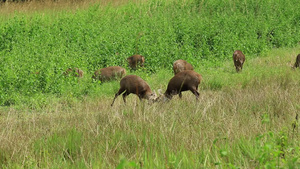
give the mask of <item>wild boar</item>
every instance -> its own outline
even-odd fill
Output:
[[[245,62],[245,55],[241,52],[243,51],[237,50],[236,50],[233,55],[233,59],[235,67],[236,67],[236,71],[238,72],[242,70],[244,62]]]
[[[103,68],[96,71],[95,71],[93,76],[91,77],[96,80],[100,80],[102,82],[108,81],[116,79],[121,78],[124,76],[125,76],[126,72],[125,68],[118,66],[112,66],[104,68]]]
[[[139,67],[144,67],[144,64],[145,60],[144,56],[140,55],[134,55],[128,58],[127,59],[129,66],[131,69],[135,70]]]
[[[123,93],[123,97],[124,103],[126,103],[126,99],[125,101],[126,96],[127,96],[132,93],[137,95],[138,96],[140,100],[145,99],[149,100],[149,103],[155,101],[156,99],[156,93],[151,91],[151,89],[147,83],[141,78],[139,76],[133,75],[128,75],[121,79],[120,84],[120,88],[118,92],[116,93],[112,103],[111,106],[113,106],[115,100],[119,95]]]
[[[182,92],[185,91],[191,91],[196,97],[197,100],[199,96],[198,87],[199,85],[202,80],[202,76],[194,71],[192,70],[185,70],[178,73],[170,80],[168,84],[167,89],[164,94],[165,97],[169,99],[172,99],[172,96],[179,94],[179,97],[182,98]]]
[[[173,70],[175,75],[180,72],[186,70],[194,70],[193,66],[191,64],[184,60],[176,60],[173,64]]]

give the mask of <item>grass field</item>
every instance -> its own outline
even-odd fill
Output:
[[[99,86],[99,91],[107,93],[95,98],[86,96],[79,100],[65,97],[59,98],[46,98],[46,106],[34,109],[27,105],[18,107],[2,107],[0,112],[1,144],[1,152],[0,161],[3,167],[12,168],[17,167],[36,168],[67,168],[71,167],[80,168],[109,168],[113,167],[154,168],[213,168],[219,166],[225,168],[298,168],[300,164],[299,143],[299,126],[292,126],[300,121],[295,119],[300,109],[299,99],[300,71],[291,69],[288,64],[292,61],[300,47],[290,49],[277,49],[273,50],[265,56],[247,60],[242,73],[236,74],[232,62],[225,62],[221,67],[207,70],[197,66],[196,71],[202,74],[204,80],[200,86],[200,98],[198,102],[190,92],[183,93],[183,100],[176,97],[169,102],[150,105],[145,102],[140,102],[136,96],[130,95],[125,106],[121,98],[117,99],[114,106],[110,107],[111,102],[118,87],[118,82],[110,82]],[[172,76],[172,70],[164,69],[148,77],[142,72],[136,72],[145,79],[154,90],[160,89],[165,90],[168,81]]]
[[[0,17],[0,168],[300,168],[299,114],[300,108],[300,69],[290,69],[300,51],[299,40],[300,13],[298,1],[242,1],[236,0],[226,1],[169,1],[126,2],[120,1],[121,5],[93,5],[69,10],[43,9],[35,11],[18,10],[13,13],[3,10],[7,17]],[[125,106],[120,96],[112,108],[110,105],[119,87],[118,81],[104,83],[91,81],[91,76],[96,69],[111,65],[120,65],[128,68],[125,59],[136,52],[146,56],[146,67],[137,71],[126,71],[130,74],[136,74],[146,80],[154,91],[165,90],[169,80],[173,77],[172,62],[180,58],[188,60],[202,76],[203,80],[199,87],[200,96],[198,102],[192,93],[184,91],[182,100],[176,96],[169,102],[158,102],[150,105],[145,101],[140,102],[136,95],[129,95]],[[232,59],[232,52],[237,49],[243,50],[247,58],[242,72],[236,74]],[[63,76],[62,72],[69,67],[79,67],[85,71],[84,77],[78,82],[77,78]]]

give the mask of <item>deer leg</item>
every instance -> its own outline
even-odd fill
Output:
[[[197,90],[194,89],[190,91],[196,96],[196,100],[198,100],[200,94],[199,93]]]
[[[115,100],[119,95],[125,91],[126,90],[122,88],[121,87],[117,93],[116,93],[112,103],[111,106],[113,106]]]
[[[142,101],[142,97],[143,98],[141,94],[138,95],[140,101]]]
[[[130,94],[126,92],[128,91],[126,91],[122,96],[123,96],[123,100],[125,104],[126,102],[126,97]]]
[[[179,95],[180,100],[182,97],[182,92],[180,90]]]

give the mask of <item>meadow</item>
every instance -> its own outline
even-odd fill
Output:
[[[300,69],[294,70],[290,68],[300,50],[300,7],[297,0],[277,1],[254,1],[250,0],[210,1],[192,0],[188,1],[155,0],[151,1],[128,1],[120,5],[95,3],[82,7],[34,10],[17,10],[8,13],[2,3],[0,9],[5,14],[0,17],[0,168],[7,168],[300,168],[299,116],[300,80]],[[136,96],[130,94],[126,105],[119,96],[112,108],[110,105],[119,85],[118,81],[104,83],[92,81],[91,77],[94,71],[103,67],[115,65],[125,66],[128,74],[136,74],[146,80],[154,91],[166,89],[168,81],[173,77],[172,62],[178,59],[185,59],[195,66],[195,71],[203,75],[203,80],[199,87],[200,96],[198,102],[190,92],[184,92],[182,100],[175,96],[171,101],[164,103],[160,102],[150,105],[145,101],[140,102]],[[145,68],[135,71],[129,71],[125,58],[137,53],[145,56],[146,60]],[[237,48],[246,54],[246,61],[242,73],[236,73],[233,65],[232,54]],[[83,79],[63,76],[63,72],[70,67],[78,67],[85,71]]]

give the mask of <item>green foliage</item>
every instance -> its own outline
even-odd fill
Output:
[[[271,131],[261,134],[256,137],[256,141],[255,145],[258,149],[257,156],[255,159],[259,162],[259,166],[262,168],[280,168],[284,166],[288,166],[292,168],[296,168],[299,164],[297,154],[298,153],[294,154],[295,149],[299,149],[300,147],[299,146],[295,146],[295,144],[293,136],[289,135],[287,130],[283,128],[283,131],[276,133],[275,133]],[[267,125],[271,123],[268,114],[263,114],[262,117],[262,121],[261,119],[262,124]],[[286,156],[287,156],[291,157],[287,160],[286,161]]]
[[[69,88],[76,96],[96,92],[94,87],[77,90],[78,85],[74,83],[74,79],[64,79],[61,74],[68,68],[78,67],[86,72],[86,76],[90,76],[96,70],[103,67],[115,65],[126,66],[126,58],[137,53],[146,56],[146,70],[153,73],[162,68],[169,68],[173,61],[177,59],[186,59],[196,67],[200,66],[211,67],[219,66],[223,60],[230,60],[234,50],[239,49],[243,51],[248,58],[275,47],[295,46],[300,38],[299,26],[300,20],[300,12],[298,1],[294,0],[284,1],[256,1],[250,0],[244,1],[240,0],[222,1],[201,1],[197,0],[189,1],[162,1],[158,0],[139,4],[131,3],[117,7],[110,6],[102,7],[96,4],[85,10],[79,10],[75,12],[67,11],[55,14],[47,13],[42,15],[38,13],[29,15],[18,13],[0,23],[0,105],[7,105],[18,104],[26,101],[25,96],[33,97],[33,96],[47,93],[60,96],[70,92],[64,89]],[[211,88],[220,89],[223,85],[217,81],[211,81]],[[85,84],[89,86],[90,81],[86,79]],[[202,64],[206,59],[209,64],[205,65]]]
[[[1,132],[0,143],[0,168],[145,168],[295,168],[299,167],[299,120],[294,118],[294,113],[300,110],[297,102],[300,70],[293,71],[284,66],[289,59],[281,56],[295,55],[286,48],[285,55],[275,50],[276,56],[265,58],[255,58],[259,54],[266,54],[272,48],[296,46],[300,38],[300,7],[297,0],[280,1],[226,0],[210,0],[172,1],[153,0],[145,3],[130,3],[116,7],[95,4],[84,10],[64,11],[55,14],[47,13],[24,14],[16,12],[12,18],[1,18],[0,31],[0,104],[5,111],[0,110]],[[184,59],[191,63],[203,77],[200,87],[199,103],[185,93],[180,103],[176,98],[166,104],[158,103],[153,105],[141,104],[132,98],[127,105],[118,105],[113,108],[109,106],[114,93],[119,89],[119,83],[115,81],[104,83],[90,79],[95,70],[106,66],[119,65],[127,68],[126,58],[137,53],[146,57],[145,67],[136,71],[127,70],[127,74],[138,74],[152,86],[166,90],[168,80],[173,76],[172,64],[175,59]],[[247,60],[242,73],[236,74],[232,61],[232,52],[237,49],[242,50],[246,55]],[[65,69],[77,67],[85,71],[83,79],[64,75]]]
[[[130,162],[123,157],[124,158],[121,158],[120,162],[117,166],[116,169],[131,168],[137,168],[137,164],[136,163],[132,161],[133,162]]]

